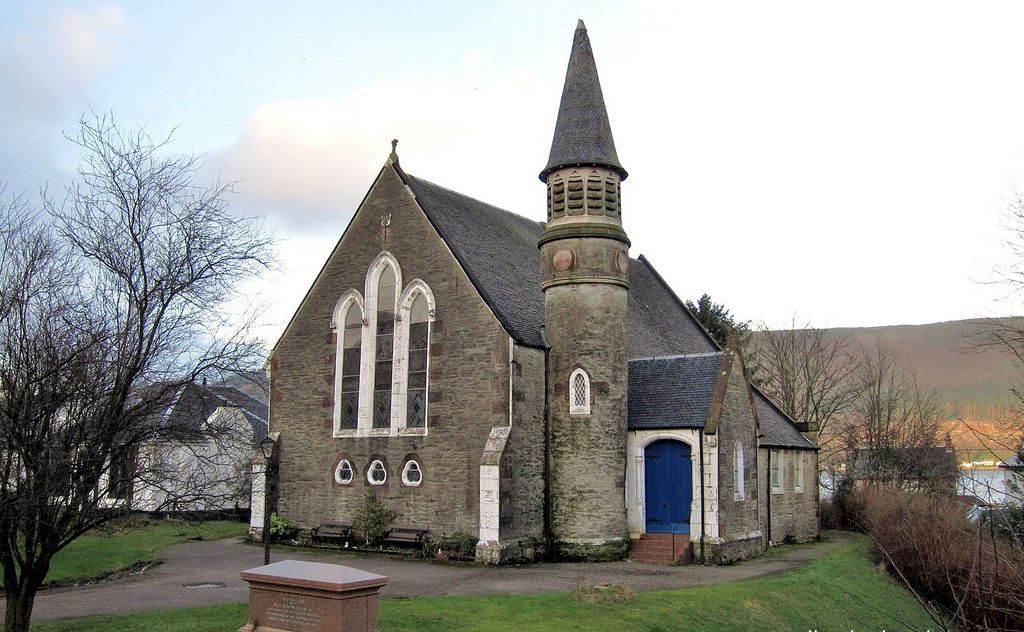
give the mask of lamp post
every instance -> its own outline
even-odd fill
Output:
[[[265,459],[264,482],[264,493],[263,526],[262,538],[264,550],[264,565],[269,565],[270,561],[270,508],[271,482],[272,478],[271,473],[271,466],[275,443],[274,439],[268,433],[259,443],[261,451]]]

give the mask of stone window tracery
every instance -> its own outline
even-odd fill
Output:
[[[591,406],[591,392],[589,375],[582,368],[574,370],[569,379],[569,402],[571,415],[589,415]]]
[[[340,461],[335,469],[334,476],[335,482],[341,485],[348,485],[354,480],[354,470],[349,459],[344,459]]]
[[[383,485],[387,479],[387,472],[382,460],[376,459],[372,461],[367,469],[367,481],[370,485],[377,486]]]
[[[417,487],[421,485],[423,476],[422,475],[422,468],[416,460],[410,460],[405,465],[402,472],[402,481],[406,486]]]

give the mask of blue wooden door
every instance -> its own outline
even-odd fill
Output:
[[[680,441],[668,440],[660,440],[647,445],[644,453],[645,475],[645,497],[646,531],[650,533],[689,533],[690,514],[692,497],[692,474],[689,445]]]

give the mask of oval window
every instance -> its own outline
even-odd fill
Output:
[[[379,460],[374,460],[370,465],[367,471],[367,480],[372,485],[383,485],[387,479],[387,473],[384,464]]]
[[[408,461],[403,469],[402,476],[403,483],[408,486],[419,486],[422,481],[422,471],[420,466],[417,461],[413,460]]]
[[[344,485],[350,484],[352,481],[354,476],[354,472],[350,462],[346,458],[338,463],[334,473],[334,478],[336,483]]]

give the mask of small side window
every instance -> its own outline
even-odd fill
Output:
[[[571,375],[569,381],[569,402],[571,415],[589,415],[591,412],[591,392],[589,375],[582,369],[576,369]]]
[[[745,500],[745,469],[743,448],[741,443],[737,440],[735,444],[734,455],[734,479],[735,483],[734,500],[739,501]]]
[[[387,479],[387,472],[383,463],[379,460],[372,461],[367,470],[367,480],[370,485],[379,486],[384,484]]]
[[[402,472],[402,482],[407,486],[417,487],[421,485],[423,476],[422,475],[422,469],[416,460],[410,460],[405,465]]]
[[[354,477],[354,471],[350,461],[346,459],[342,459],[338,464],[334,472],[334,479],[337,484],[344,485],[352,484],[351,483]]]

